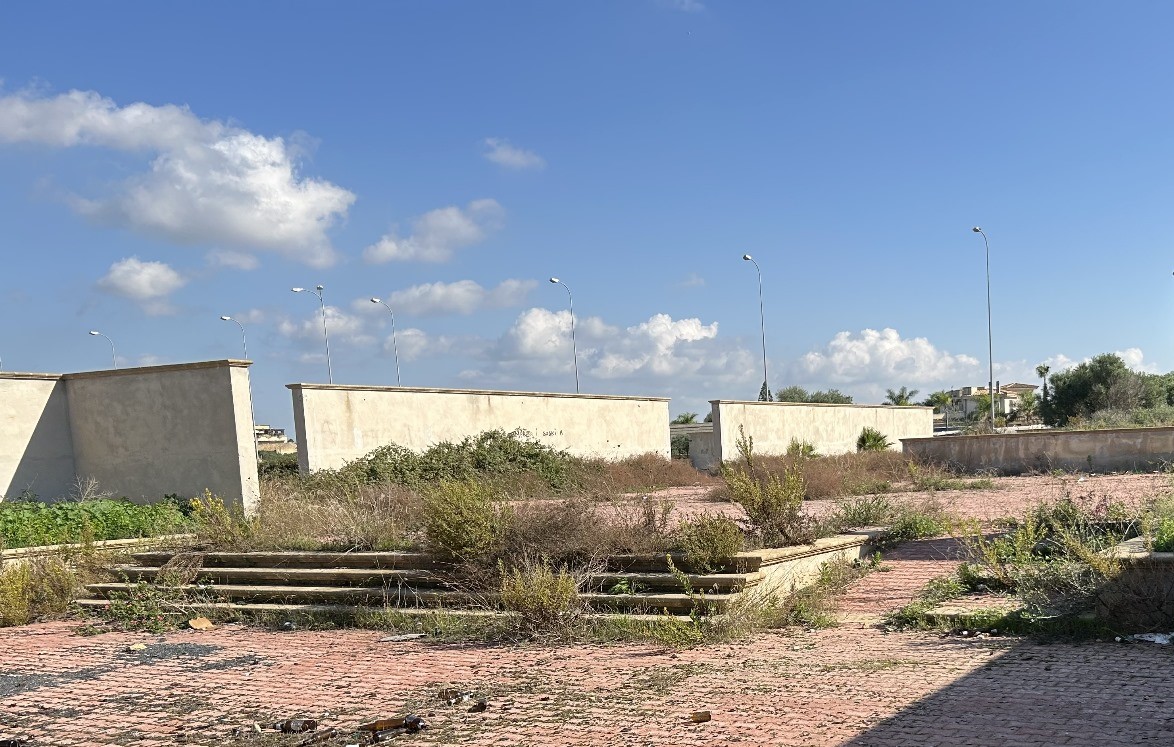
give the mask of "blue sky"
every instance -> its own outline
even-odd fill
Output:
[[[310,3],[7,4],[0,19],[0,303],[0,352],[5,370],[76,371],[109,366],[109,346],[85,332],[98,329],[115,340],[121,366],[239,356],[239,330],[217,317],[232,314],[248,328],[258,420],[290,426],[289,382],[326,380],[317,299],[289,287],[324,285],[336,384],[394,384],[390,313],[366,300],[377,295],[393,305],[403,385],[560,391],[574,390],[566,292],[546,279],[555,274],[573,289],[583,392],[671,396],[673,412],[706,410],[709,398],[755,398],[762,378],[757,283],[747,252],[763,267],[770,384],[842,389],[869,403],[899,385],[928,391],[986,381],[987,340],[982,226],[991,239],[995,378],[1033,382],[1036,363],[1062,366],[1108,350],[1149,371],[1174,368],[1171,346],[1174,121],[1173,5],[1158,2],[818,3],[622,0],[585,3],[456,2]]]

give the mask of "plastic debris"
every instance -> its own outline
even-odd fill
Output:
[[[427,633],[408,633],[389,636],[378,639],[378,642],[400,642],[414,640],[427,637]]]
[[[1141,641],[1155,643],[1161,645],[1169,645],[1174,638],[1174,633],[1144,633],[1124,637],[1128,641]]]
[[[461,691],[454,688],[445,688],[440,691],[439,696],[448,705],[458,705],[474,698],[472,691]]]
[[[300,733],[317,729],[318,721],[311,719],[287,719],[287,720],[273,724],[273,729],[284,733]]]
[[[201,616],[189,620],[188,623],[189,627],[196,630],[205,630],[213,628],[214,624],[205,617]]]
[[[711,712],[707,710],[702,710],[700,711],[695,711],[691,714],[690,719],[693,723],[703,723],[711,720]]]
[[[147,645],[142,643],[136,643],[128,646],[127,651],[133,652],[146,650]]]

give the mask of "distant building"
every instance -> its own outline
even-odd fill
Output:
[[[951,402],[948,414],[950,418],[966,419],[974,417],[979,408],[980,399],[989,394],[990,390],[985,386],[957,388],[948,392]],[[1039,387],[1031,384],[1014,383],[1003,385],[996,381],[994,399],[995,416],[1008,416],[1019,409],[1022,395],[1028,392],[1033,392]]]
[[[285,430],[281,428],[274,428],[267,425],[255,425],[254,428],[258,451],[267,451],[279,453],[295,453],[297,449],[296,444],[285,435]]]

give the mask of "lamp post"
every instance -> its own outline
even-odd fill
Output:
[[[401,386],[400,368],[398,356],[398,351],[396,339],[395,320],[394,310],[385,302],[381,298],[371,297],[370,302],[377,304],[382,304],[390,312],[391,316],[393,351],[395,359],[397,382],[397,386]]]
[[[571,322],[571,329],[573,352],[575,383],[576,393],[579,394],[579,382],[577,364],[577,345],[575,333],[575,320],[573,308],[573,296],[570,288],[557,277],[552,277],[548,280],[553,284],[557,284],[561,285],[567,290]]]
[[[328,383],[332,385],[332,366],[326,318],[324,306],[323,293],[324,286],[318,284],[313,290],[299,287],[290,288],[292,292],[299,293],[308,291],[317,296],[320,303],[320,309],[323,329],[328,370]]]
[[[986,255],[986,280],[988,323],[988,354],[989,368],[988,391],[990,398],[990,410],[991,425],[993,429],[995,422],[995,398],[993,372],[993,337],[991,315],[990,272],[989,249],[989,239],[980,227],[976,226],[972,228],[972,232],[981,234],[984,240]]]
[[[113,368],[117,370],[117,363],[114,344],[109,337],[97,330],[90,330],[88,335],[105,337],[110,344],[112,356]]]
[[[259,452],[258,437],[256,428],[251,377],[250,375],[249,380],[250,408],[250,426],[252,431],[254,444],[254,456],[256,461],[260,461]],[[231,316],[221,315],[220,319],[224,321],[229,321],[234,323],[240,328],[242,336],[242,347],[244,360],[248,360],[246,332],[243,324]]]
[[[760,309],[760,322],[762,341],[764,380],[764,387],[769,397],[769,392],[766,345],[763,299],[762,282],[762,277],[761,270],[757,263],[750,254],[743,254],[742,260],[751,262],[755,267],[758,274],[758,294]]]
[[[220,316],[220,320],[234,322],[239,327],[242,335],[242,345],[244,360],[248,360],[247,345],[246,332],[242,323],[230,316]]]

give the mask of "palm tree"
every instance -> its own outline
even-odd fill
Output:
[[[924,406],[929,406],[934,408],[935,412],[940,412],[944,414],[944,423],[948,428],[948,412],[947,408],[951,405],[953,401],[949,393],[945,390],[942,390],[931,393],[923,403]]]
[[[686,412],[678,415],[675,419],[670,422],[673,424],[693,424],[697,422],[697,413],[691,412]]]
[[[1050,367],[1046,364],[1039,364],[1035,369],[1036,375],[1042,379],[1042,397],[1037,409],[1040,416],[1045,422],[1048,422],[1049,400],[1048,393],[1048,381],[1047,377],[1050,372]]]
[[[899,390],[887,389],[886,400],[888,404],[899,406],[911,405],[913,399],[919,392],[919,390],[910,390],[903,386]]]

